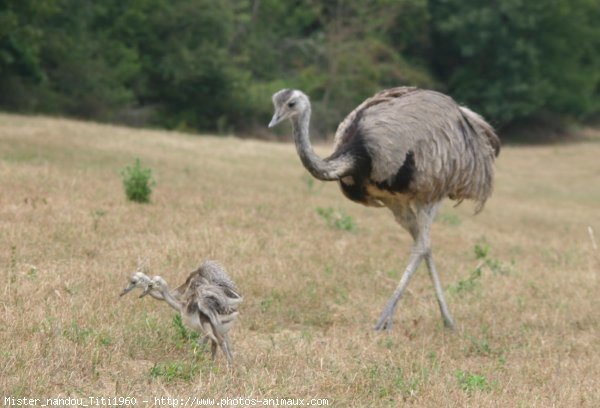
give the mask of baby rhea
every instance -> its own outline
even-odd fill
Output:
[[[166,282],[161,276],[149,277],[139,270],[133,273],[127,285],[120,294],[121,297],[137,287],[143,290],[141,297],[149,295],[158,300],[163,300],[180,313],[183,322],[190,328],[205,334],[204,342],[211,340],[211,349],[213,360],[216,354],[217,346],[221,347],[227,359],[228,364],[232,364],[232,356],[228,332],[233,325],[238,315],[238,308],[243,299],[235,285],[221,265],[214,261],[205,261],[196,270],[191,273],[183,284],[176,288],[171,290]]]

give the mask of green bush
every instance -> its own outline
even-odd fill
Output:
[[[127,198],[131,201],[142,203],[149,203],[153,187],[156,183],[152,177],[152,169],[142,167],[140,159],[136,158],[134,165],[126,167],[121,173],[124,187]]]

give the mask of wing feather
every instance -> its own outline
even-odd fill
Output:
[[[360,144],[361,149],[352,149],[367,151],[369,159],[369,175],[361,180],[372,185],[368,190],[374,198],[385,198],[388,193],[407,195],[413,199],[424,201],[440,200],[446,197],[459,200],[472,199],[479,203],[477,210],[481,208],[491,193],[494,173],[494,157],[499,152],[500,142],[492,127],[480,116],[466,108],[460,106],[449,96],[433,91],[403,87],[383,91],[366,100],[347,116],[338,128],[335,138],[335,151],[343,152],[349,146]],[[378,190],[382,191],[381,196],[376,195]]]

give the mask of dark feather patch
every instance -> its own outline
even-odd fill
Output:
[[[342,190],[346,197],[353,201],[365,204],[368,202],[368,194],[366,189],[366,185],[372,169],[372,163],[371,158],[364,144],[362,137],[356,135],[339,150],[344,152],[352,158],[353,164],[353,169],[351,176],[354,182],[353,184],[346,184],[340,180]]]
[[[340,180],[340,185],[345,196],[353,201],[364,204],[368,204],[368,194],[366,189],[366,185],[372,169],[372,164],[371,157],[367,151],[360,127],[360,121],[362,117],[362,111],[359,111],[354,120],[346,130],[344,134],[342,143],[336,152],[326,160],[332,160],[345,156],[351,158],[353,165],[352,173],[350,175],[353,179],[353,184],[347,184]]]
[[[365,183],[363,182],[352,184],[347,184],[340,180],[340,185],[343,193],[347,198],[355,202],[364,204],[368,204],[368,195]]]
[[[408,150],[404,162],[392,180],[376,183],[376,186],[381,189],[396,193],[405,193],[409,191],[410,184],[414,176],[415,168],[414,152]]]

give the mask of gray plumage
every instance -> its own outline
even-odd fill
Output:
[[[161,276],[156,276],[151,279],[144,273],[138,270],[132,275],[128,284],[121,293],[121,297],[136,287],[143,288],[142,296],[149,295],[156,299],[165,301],[174,309],[180,313],[183,321],[191,329],[203,332],[206,336],[202,342],[211,341],[212,358],[215,358],[217,346],[220,346],[227,359],[229,364],[233,363],[228,333],[238,316],[238,308],[243,300],[234,283],[221,265],[214,261],[205,261],[194,271],[189,275],[184,283],[176,288],[171,290],[165,280]]]
[[[438,275],[431,254],[429,230],[440,203],[446,197],[460,201],[470,199],[476,202],[476,212],[480,211],[493,190],[494,160],[500,149],[500,141],[493,129],[481,116],[458,104],[450,97],[437,92],[409,87],[399,87],[382,91],[367,99],[347,116],[339,125],[335,135],[333,153],[325,159],[318,157],[312,148],[308,133],[311,111],[310,99],[301,91],[285,89],[273,95],[275,112],[269,128],[286,119],[291,119],[295,144],[302,163],[313,176],[324,181],[335,180],[339,182],[343,193],[351,200],[370,206],[390,208],[399,223],[409,231],[415,242],[409,263],[397,288],[376,325],[376,329],[389,328],[394,310],[412,275],[422,260],[427,262],[445,324],[452,328],[454,323],[447,309]]]

